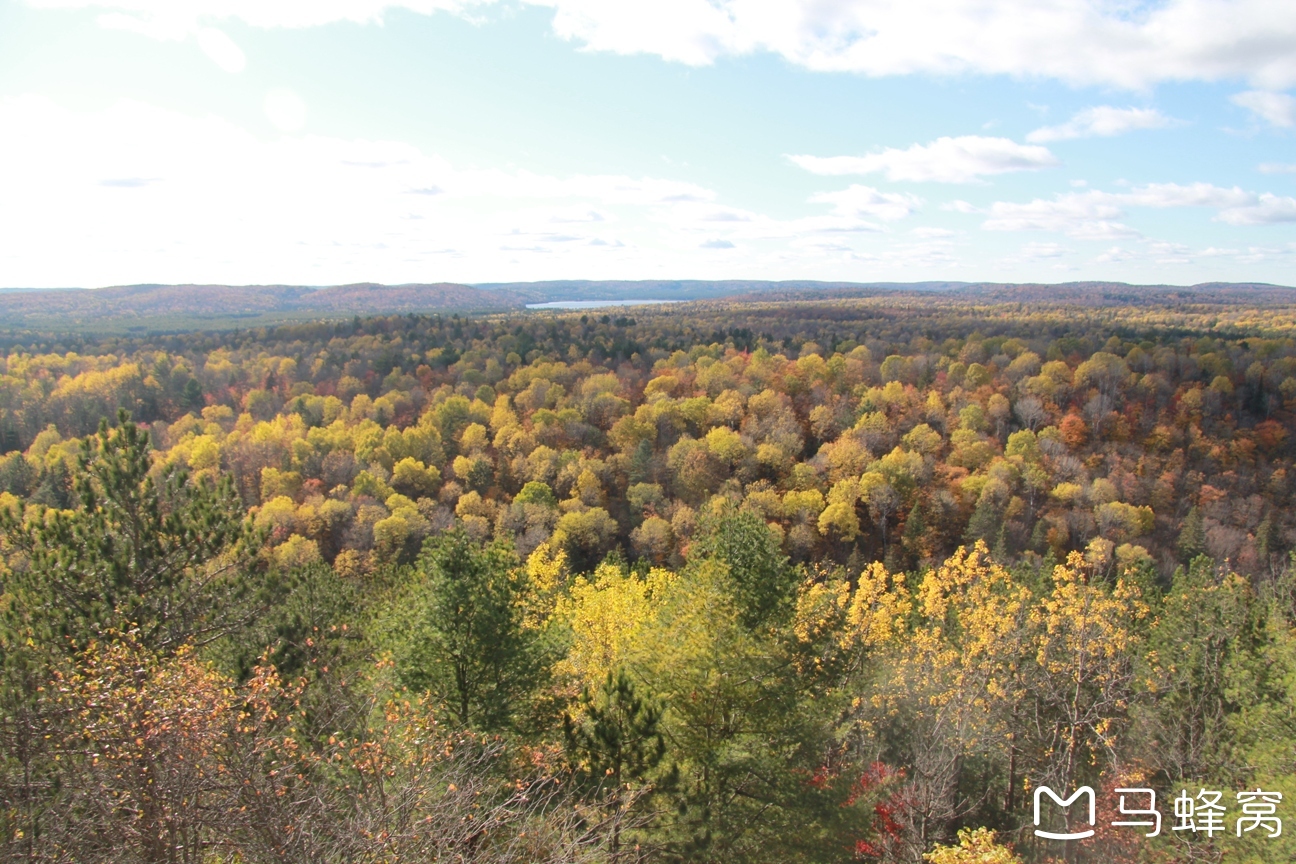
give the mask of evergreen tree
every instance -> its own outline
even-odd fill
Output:
[[[1190,509],[1183,522],[1176,546],[1181,562],[1190,563],[1199,556],[1205,554],[1205,537],[1202,518],[1199,508],[1195,506]]]
[[[206,481],[192,484],[184,470],[167,469],[154,478],[148,434],[130,421],[123,410],[116,430],[103,422],[97,435],[84,439],[72,483],[75,510],[47,510],[40,504],[0,513],[0,532],[10,548],[23,552],[5,589],[19,600],[9,611],[24,616],[36,639],[48,638],[61,645],[78,645],[102,632],[135,630],[138,644],[167,653],[188,642],[205,645],[245,625],[256,613],[257,578],[250,556],[261,543],[228,476],[216,485]]]
[[[1032,530],[1029,542],[1029,548],[1034,551],[1043,553],[1048,545],[1047,534],[1048,525],[1045,520],[1041,519],[1036,521]]]
[[[653,453],[652,444],[647,441],[640,441],[633,452],[628,469],[628,480],[630,484],[649,482],[650,478]]]
[[[915,503],[905,522],[901,542],[906,551],[915,559],[923,557],[926,539],[927,527],[924,519],[921,504]]]
[[[584,688],[580,698],[579,720],[564,714],[564,731],[568,750],[575,768],[590,782],[600,786],[608,784],[618,788],[625,782],[641,780],[660,764],[666,752],[666,744],[660,728],[663,708],[649,697],[640,695],[639,690],[624,669],[608,670],[606,679],[598,689]]]
[[[626,808],[634,804],[644,783],[662,762],[667,751],[661,725],[664,708],[648,696],[642,695],[624,669],[608,670],[606,679],[597,690],[582,690],[578,720],[564,714],[564,736],[573,771],[590,793],[602,801],[609,818],[617,821],[611,835],[611,851],[616,857],[621,843],[621,822]],[[665,778],[667,786],[674,779],[674,772],[668,772]]]
[[[39,476],[37,471],[23,454],[18,452],[11,452],[0,464],[0,490],[6,491],[16,496],[21,497],[28,495],[39,480]]]
[[[1215,563],[1208,556],[1198,556],[1189,567],[1176,570],[1170,591],[1162,598],[1157,619],[1149,631],[1138,678],[1148,689],[1148,697],[1139,703],[1140,740],[1151,746],[1151,762],[1174,783],[1201,779],[1246,783],[1246,757],[1235,727],[1236,714],[1257,698],[1256,666],[1266,641],[1264,611],[1255,601],[1249,583],[1235,574],[1217,575]]]
[[[0,588],[0,710],[0,837],[21,839],[24,859],[37,860],[47,826],[69,826],[67,807],[88,790],[77,787],[75,754],[60,751],[62,739],[85,724],[71,715],[57,701],[85,696],[50,684],[61,676],[66,680],[88,644],[117,646],[124,638],[149,661],[169,662],[192,645],[206,645],[245,626],[257,612],[260,580],[249,554],[261,545],[228,478],[219,485],[190,483],[184,471],[164,471],[154,479],[148,436],[122,413],[117,430],[102,423],[98,434],[84,441],[75,472],[70,479],[74,509],[47,509],[43,504],[0,509],[0,533],[7,548],[7,570]]]
[[[201,386],[197,380],[191,378],[186,383],[181,392],[180,404],[183,409],[192,412],[200,412],[205,405],[205,399]]]
[[[1002,526],[1002,519],[1000,508],[987,496],[978,502],[969,521],[965,532],[964,539],[969,545],[982,540],[988,544],[997,542]]]
[[[1272,515],[1267,515],[1257,527],[1255,534],[1257,553],[1262,567],[1267,568],[1270,563],[1270,556],[1273,551],[1274,531]]]
[[[992,556],[998,563],[1007,564],[1010,558],[1010,553],[1008,548],[1006,524],[1001,524],[993,547],[991,551]]]
[[[57,460],[44,471],[36,488],[29,498],[29,502],[57,509],[68,509],[73,503],[72,477],[63,460]]]
[[[392,623],[402,630],[397,636],[398,670],[406,685],[430,692],[447,703],[461,725],[486,730],[504,729],[516,715],[519,704],[538,681],[541,668],[540,633],[523,625],[523,600],[526,581],[514,551],[501,540],[483,547],[458,527],[428,541],[416,567],[415,583],[398,601]]]
[[[780,616],[790,607],[797,579],[797,574],[766,525],[757,515],[749,512],[725,513],[713,520],[690,553],[690,558],[697,560],[718,560],[727,565],[742,622],[749,628],[755,628]]]

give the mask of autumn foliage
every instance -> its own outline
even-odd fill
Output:
[[[707,304],[623,315],[415,316],[301,324],[256,331],[13,345],[0,368],[0,859],[35,862],[932,862],[1292,860],[1290,839],[1133,837],[1107,825],[1099,841],[1067,847],[1034,836],[1032,790],[1155,788],[1164,812],[1181,788],[1278,788],[1296,776],[1289,743],[1296,734],[1296,583],[1291,436],[1296,419],[1296,345],[1283,310],[1060,306],[843,298],[815,303]]]

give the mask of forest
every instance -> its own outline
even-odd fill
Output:
[[[1296,861],[1296,826],[1272,830],[1296,809],[1296,303],[1282,294],[1177,295],[1154,301],[1080,289],[1060,296],[863,293],[859,295],[764,297],[565,313],[410,314],[129,336],[12,332],[0,345],[0,858],[28,862],[574,862],[902,862],[944,864]],[[1089,786],[1097,811],[1038,805],[1043,785],[1063,796]]]

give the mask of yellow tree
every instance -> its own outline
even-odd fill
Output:
[[[1036,675],[1030,689],[1044,723],[1038,725],[1043,773],[1040,781],[1057,788],[1070,789],[1081,771],[1099,765],[1104,754],[1113,759],[1117,733],[1126,716],[1133,683],[1133,661],[1139,640],[1138,624],[1149,612],[1137,587],[1119,578],[1113,586],[1092,578],[1082,555],[1072,551],[1065,563],[1054,568],[1052,592],[1031,611],[1030,620],[1036,656]]]
[[[597,690],[610,672],[627,661],[633,648],[641,641],[644,631],[654,624],[662,596],[677,577],[669,571],[655,568],[643,580],[611,563],[603,563],[590,578],[577,576],[567,597],[559,599],[555,613],[571,629],[572,639],[567,655],[559,664],[559,671],[574,679],[581,686]]]
[[[902,818],[911,855],[916,856],[934,840],[945,838],[949,824],[979,803],[959,798],[959,783],[965,760],[976,752],[999,756],[1005,743],[1010,767],[1013,760],[1011,708],[1024,694],[1023,669],[1032,649],[1025,629],[1030,607],[1030,592],[990,558],[983,542],[969,550],[963,548],[923,577],[911,599],[903,596],[903,583],[891,578],[889,587],[880,564],[866,571],[851,607],[850,624],[860,641],[880,645],[878,657],[888,668],[870,705],[861,704],[861,710],[880,709],[882,721],[903,729],[908,773]]]
[[[958,844],[953,846],[938,845],[930,852],[923,855],[923,860],[933,864],[1022,864],[1022,859],[1009,847],[996,842],[995,832],[983,827],[975,829],[961,829],[958,833]]]
[[[886,657],[907,631],[907,622],[912,609],[912,599],[906,586],[904,573],[890,573],[882,563],[876,562],[864,568],[857,578],[855,588],[838,570],[836,574],[819,570],[810,575],[800,587],[791,624],[798,678],[806,682],[823,681],[834,692],[843,680],[866,673],[875,667],[870,661]],[[858,682],[861,690],[870,685],[866,682]],[[857,696],[855,702],[857,707],[865,700]]]
[[[826,508],[820,513],[817,524],[821,534],[828,536],[834,533],[844,542],[850,543],[859,535],[860,525],[856,510],[856,506],[862,494],[858,478],[848,477],[835,483],[828,495]]]

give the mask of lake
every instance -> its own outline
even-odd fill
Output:
[[[554,301],[526,304],[526,308],[535,310],[544,309],[592,309],[608,307],[652,305],[675,303],[684,301],[672,300],[648,299],[632,299],[630,300],[591,300],[569,301]]]

